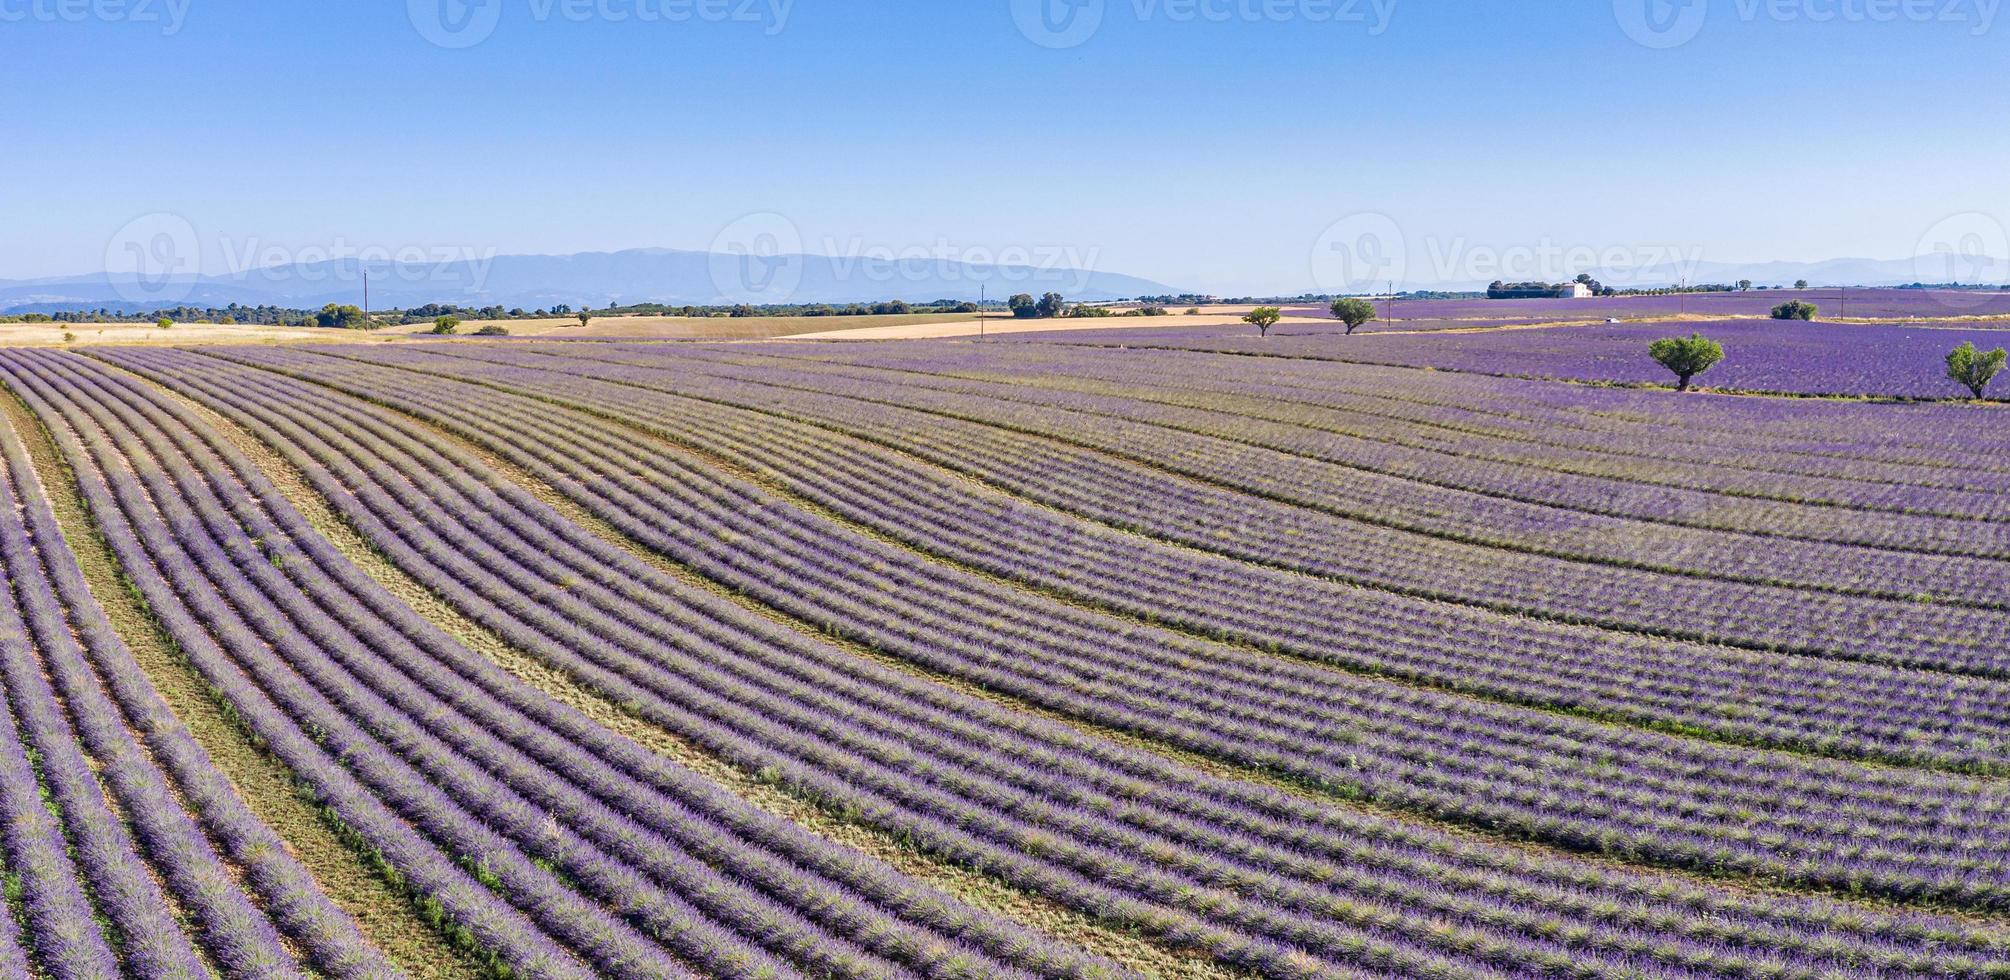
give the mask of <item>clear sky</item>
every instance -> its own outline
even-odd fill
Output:
[[[1310,288],[1335,234],[1394,227],[1415,284],[1437,266],[1519,249],[1682,250],[1715,262],[1909,256],[1935,225],[2010,222],[2010,11],[1990,0],[1244,0],[1043,0],[869,0],[0,0],[0,222],[0,279],[99,271],[123,228],[165,213],[198,234],[206,272],[341,249],[557,253],[648,246],[704,248],[744,215],[780,214],[811,252],[1061,255],[1195,289],[1232,293]]]

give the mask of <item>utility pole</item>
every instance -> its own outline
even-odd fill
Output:
[[[1847,315],[1847,285],[1841,286],[1841,307],[1838,317],[1840,319],[1845,319]]]

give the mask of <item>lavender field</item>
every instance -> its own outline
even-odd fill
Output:
[[[1731,391],[1808,395],[1943,399],[1969,396],[1966,390],[1945,376],[1944,359],[1949,350],[1966,341],[1984,350],[2010,346],[2010,324],[1947,321],[1904,325],[1745,320],[1547,326],[1486,326],[1479,329],[1381,332],[1365,328],[1350,338],[1341,327],[1281,325],[1266,339],[1247,326],[1093,331],[1019,337],[1065,344],[1176,349],[1627,385],[1673,385],[1674,377],[1646,354],[1653,339],[1699,332],[1723,345],[1727,357],[1698,380],[1704,386]]]
[[[1697,316],[1764,317],[1777,305],[1795,300],[1817,304],[1825,316],[1856,319],[1911,320],[2010,316],[2010,290],[1814,288],[1806,290],[1769,290],[1581,298],[1400,300],[1387,307],[1392,320],[1484,320],[1536,322],[1564,319]],[[1328,316],[1324,307],[1308,307],[1289,311],[1297,316]]]
[[[2010,438],[1992,405],[1690,394],[1549,380],[1659,382],[1642,350],[1667,324],[1367,335],[1289,323],[1265,341],[1219,326],[1026,335],[1009,342],[737,343],[450,341],[304,346],[0,350],[1,559],[0,676],[13,725],[0,726],[0,974],[9,977],[2010,977]],[[1707,324],[1731,354],[1709,384],[1796,393],[1946,396],[1938,355],[1987,329],[1738,321]]]

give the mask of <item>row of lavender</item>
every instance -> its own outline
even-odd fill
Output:
[[[756,624],[713,599],[613,554],[546,513],[520,492],[498,512],[396,505],[422,487],[481,467],[430,446],[406,423],[406,438],[356,441],[350,425],[396,433],[394,419],[298,386],[223,373],[214,364],[173,363],[173,354],[107,355],[211,398],[326,466],[340,467],[349,486],[363,486],[374,510],[364,519],[409,568],[443,583],[474,583],[482,599],[450,584],[451,593],[520,643],[629,702],[643,704],[665,723],[754,770],[774,769],[830,804],[877,815],[902,836],[930,842],[947,856],[1002,870],[1016,883],[1056,894],[1097,914],[1206,943],[1216,955],[1278,973],[1293,972],[1291,953],[1258,940],[1215,937],[1164,903],[1198,888],[1226,907],[1216,918],[1267,929],[1287,940],[1392,968],[1429,968],[1436,959],[1389,946],[1387,937],[1429,937],[1431,919],[1413,917],[1352,882],[1328,896],[1268,880],[1276,869],[1259,861],[1242,869],[1243,886],[1332,909],[1340,927],[1320,927],[1236,898],[1193,872],[1208,865],[1226,837],[1168,835],[1161,824],[1097,820],[1080,812],[1089,798],[1022,760],[1090,752],[1073,774],[1111,792],[1150,762],[983,705],[885,671],[866,670],[823,647]],[[1571,951],[1518,950],[1500,938],[1465,933],[1477,959],[1519,963],[1568,963]],[[1425,891],[1412,899],[1437,915],[1475,913],[1474,897]],[[1043,858],[1019,841],[1044,834],[1102,844]],[[356,465],[372,459],[404,463],[401,481],[385,486]],[[1121,861],[1173,862],[1170,872],[1127,883]],[[1374,914],[1404,914],[1402,930],[1363,928]],[[1068,883],[1082,873],[1128,884],[1119,891]],[[497,489],[464,483],[465,500],[481,501]],[[688,655],[694,614],[708,638]],[[1166,814],[1171,820],[1206,804],[1189,799]],[[679,705],[707,706],[711,720],[695,719]],[[1577,945],[1578,956],[1597,955],[1603,939]],[[590,581],[558,590],[553,577],[584,577]],[[479,570],[521,568],[510,580]],[[833,782],[821,772],[849,774],[853,786]],[[435,528],[459,532],[445,543],[431,536]],[[1323,864],[1315,881],[1330,879],[1336,869]],[[609,670],[609,642],[622,654]],[[879,758],[908,759],[902,766],[875,762]],[[314,425],[316,417],[339,419],[338,425]],[[974,840],[949,828],[978,829]],[[1093,812],[1119,806],[1111,796]],[[520,611],[549,608],[545,617]]]
[[[123,372],[65,353],[0,352],[5,379],[49,424],[113,550],[174,639],[235,712],[346,825],[497,964],[521,976],[751,976],[1108,975],[1122,971],[1075,951],[1057,947],[759,811],[526,684],[440,631],[334,551],[243,454],[188,410]]]
[[[1310,669],[1083,611],[912,557],[741,487],[750,506],[726,509],[730,532],[687,542],[712,548],[710,574],[811,622],[831,623],[904,659],[1003,691],[1037,705],[1254,767],[1281,771],[1331,792],[1561,844],[1712,871],[1987,907],[1997,904],[2003,862],[1970,831],[1998,820],[2005,807],[2001,786],[1725,749],[1584,723]],[[580,378],[463,362],[406,349],[360,349],[343,355],[570,398],[599,387]],[[521,403],[460,389],[447,410],[477,416],[524,411]],[[646,412],[631,388],[591,406],[603,412]],[[689,512],[716,495],[688,491],[664,511]],[[658,475],[690,470],[670,458],[637,468]],[[412,398],[392,375],[371,396]],[[1745,824],[1756,818],[1778,833],[1753,836]],[[335,369],[287,365],[322,377]]]
[[[784,633],[746,628],[744,617],[596,545],[409,421],[301,385],[234,374],[197,384],[225,369],[186,355],[122,352],[105,356],[182,384],[332,473],[373,517],[362,522],[408,570],[467,576],[447,596],[561,667],[657,711],[667,725],[747,766],[773,767],[779,778],[1020,886],[1274,975],[1322,971],[1321,963],[1400,973],[1642,969],[1657,974],[1798,975],[1827,963],[1852,972],[1979,971],[2001,954],[1994,942],[1943,922],[1933,927],[1829,903],[1759,899],[1503,849],[1392,820],[1213,778],[856,662]],[[355,352],[397,367],[371,367],[317,354],[243,349],[223,356],[350,392],[444,427],[525,467],[583,506],[705,575],[838,631],[883,642],[920,665],[1030,695],[1026,657],[1040,658],[1030,628],[1057,635],[1054,652],[1106,639],[1140,655],[1130,628],[1040,605],[1041,623],[1025,623],[1002,604],[1024,599],[879,549],[845,548],[826,523],[624,426],[520,397],[408,371],[451,369],[447,359],[402,351]],[[843,577],[899,567],[946,581],[846,582]],[[1126,696],[1083,676],[1068,687],[1121,704]],[[961,605],[987,626],[973,628],[929,611]],[[436,490],[456,472],[478,474],[447,493]],[[861,806],[859,791],[884,794],[894,802]],[[410,500],[431,496],[441,505],[412,511]]]
[[[1020,338],[1075,344],[1158,347],[1461,371],[1495,375],[1640,385],[1669,384],[1669,373],[1646,354],[1652,340],[1694,328],[1722,344],[1726,357],[1699,381],[1726,390],[1810,395],[1921,398],[1967,398],[1968,391],[1947,378],[1943,358],[1964,341],[1986,350],[2010,343],[2010,331],[2001,326],[1853,324],[1752,319],[1696,324],[1641,324],[1515,328],[1491,330],[1345,336],[1335,331],[1285,331],[1269,338],[1217,328],[1137,332],[1110,330]]]
[[[735,349],[797,360],[882,365],[989,380],[1064,385],[1071,379],[1117,379],[1137,396],[1156,391],[1249,394],[1285,407],[1309,406],[1342,411],[1359,425],[1382,419],[1439,432],[1493,436],[1549,449],[1588,450],[1626,459],[1629,473],[1644,463],[1678,460],[1698,464],[1712,481],[1743,472],[1775,473],[1801,477],[1836,478],[1854,483],[1975,490],[1988,500],[2010,487],[2010,434],[1977,422],[1990,417],[1961,404],[1888,404],[1770,399],[1673,399],[1655,391],[1564,385],[1538,381],[1291,358],[1237,358],[1201,351],[1026,345],[1006,350],[978,344],[880,343],[872,345],[752,345]],[[1829,502],[1853,506],[1860,488]],[[1903,500],[1892,510],[1921,510]]]
[[[1984,519],[2010,518],[2010,478],[1989,469],[1990,450],[1973,442],[1983,416],[1964,406],[1860,406],[1838,402],[1676,400],[1619,389],[1588,388],[1439,373],[1422,378],[1404,369],[1283,360],[1231,361],[1202,353],[1042,347],[993,350],[969,346],[883,344],[872,347],[742,348],[779,362],[859,365],[908,371],[903,383],[944,383],[937,379],[964,379],[1128,398],[1275,422],[1483,463],[1499,463],[1756,500],[1812,504],[1842,511]],[[1950,445],[1922,459],[1881,458],[1868,452],[1868,440],[1897,436],[1906,430],[1963,434],[1965,453]],[[1866,538],[1853,520],[1824,526],[1823,539],[1890,544]],[[1732,417],[1724,409],[1758,408]]]
[[[2001,589],[1976,590],[1975,580],[1995,573],[1994,565],[1968,560],[2010,557],[2010,531],[1985,523],[2008,516],[2000,494],[1836,482],[1811,488],[1831,498],[1809,500],[1804,477],[1746,480],[1727,488],[1710,467],[1694,466],[1680,472],[1687,482],[1638,478],[1639,457],[1592,472],[1571,468],[1550,445],[1533,448],[1475,438],[1449,443],[1443,436],[1390,427],[1363,427],[1347,412],[1278,411],[1267,399],[1213,395],[1186,398],[1153,396],[1148,370],[1111,385],[957,376],[923,361],[882,368],[878,352],[815,362],[784,354],[750,354],[729,350],[691,355],[730,358],[776,372],[777,379],[808,384],[852,381],[895,387],[907,398],[915,388],[958,396],[953,405],[992,406],[1003,412],[1020,405],[1062,410],[1070,418],[1105,418],[1113,428],[1127,422],[1188,434],[1192,454],[1222,441],[1337,465],[1365,476],[1349,489],[1362,497],[1360,505],[1414,530],[1449,533],[1422,514],[1469,513],[1496,527],[1541,527],[1560,523],[1556,510],[1670,525],[1661,544],[1665,555],[1693,554],[1717,576],[1735,576],[1740,566],[1719,552],[1748,548],[1748,534],[1809,543],[1785,545],[1766,573],[1837,591],[1874,591],[1876,586],[1834,577],[1837,550],[1827,544],[1862,545],[1918,555],[1885,570],[1908,597],[1923,591],[1987,605],[2001,599]],[[1646,565],[1649,559],[1636,553],[1590,553],[1593,546],[1578,544],[1579,558]],[[1490,544],[1556,550],[1558,542],[1504,533]],[[1506,511],[1490,516],[1477,496],[1512,502]],[[1593,521],[1572,531],[1587,537],[1604,526]]]
[[[1774,306],[1791,301],[1812,302],[1830,315],[1870,319],[1935,319],[2010,315],[2010,290],[1848,289],[1837,287],[1800,290],[1771,290],[1583,298],[1400,300],[1385,305],[1396,320],[1507,319],[1545,320],[1620,317],[1663,317],[1684,315],[1764,317]],[[1309,308],[1292,313],[1311,316],[1326,315],[1324,308]]]
[[[61,533],[19,432],[0,422],[0,562],[4,562],[9,593],[0,605],[0,811],[0,843],[9,876],[9,912],[0,918],[0,977],[389,977],[401,974],[363,941],[352,920],[334,906],[270,828],[259,821],[166,705],[91,595]]]
[[[1188,526],[1195,511],[1152,496],[1175,476],[1128,492],[1143,511],[1163,505],[1163,521],[1112,526],[1099,506],[1111,495],[1049,493],[1034,473],[1090,470],[1099,464],[1089,453],[1053,453],[1042,462],[1034,441],[893,406],[788,387],[789,373],[679,358],[678,370],[638,366],[661,358],[648,351],[565,349],[566,359],[508,351],[466,350],[467,357],[620,382],[703,400],[665,399],[578,384],[541,387],[571,401],[596,392],[595,405],[616,413],[650,407],[652,419],[675,418],[678,436],[744,465],[779,474],[804,497],[918,547],[953,553],[957,560],[1145,619],[1177,623],[1190,631],[1509,700],[1584,711],[1740,742],[1952,768],[2010,771],[2010,747],[1999,739],[2010,710],[2010,685],[1999,679],[1854,665],[1830,658],[1782,657],[1505,616],[1468,605],[1292,573],[1273,562],[1243,563],[1207,529]],[[1068,521],[1014,495],[1044,501],[1084,520]],[[1006,492],[977,492],[952,469]],[[1147,533],[1165,544],[1147,545],[1126,531]],[[1243,539],[1255,529],[1221,523]]]
[[[1184,544],[1387,588],[1598,625],[1743,646],[2001,676],[2007,667],[1984,639],[2010,629],[1986,586],[2003,578],[1995,561],[1767,540],[1720,532],[1686,534],[1666,524],[1614,519],[1557,505],[1532,505],[1494,495],[1441,488],[1233,441],[1100,415],[828,373],[755,368],[770,380],[863,400],[893,401],[929,417],[908,425],[908,438],[932,441],[939,461],[1005,482],[1050,504],[1096,508],[1101,520],[1124,527],[1155,527]],[[1959,602],[1920,602],[1917,595],[1941,587]],[[1029,475],[1051,471],[1066,478],[1039,476],[1040,490],[1027,489]],[[1981,579],[1972,583],[1947,570],[1951,564]],[[1901,646],[1880,639],[1906,635]]]

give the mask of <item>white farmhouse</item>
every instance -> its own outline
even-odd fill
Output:
[[[1581,282],[1572,281],[1565,284],[1560,295],[1565,298],[1589,298],[1594,295],[1590,286]]]

